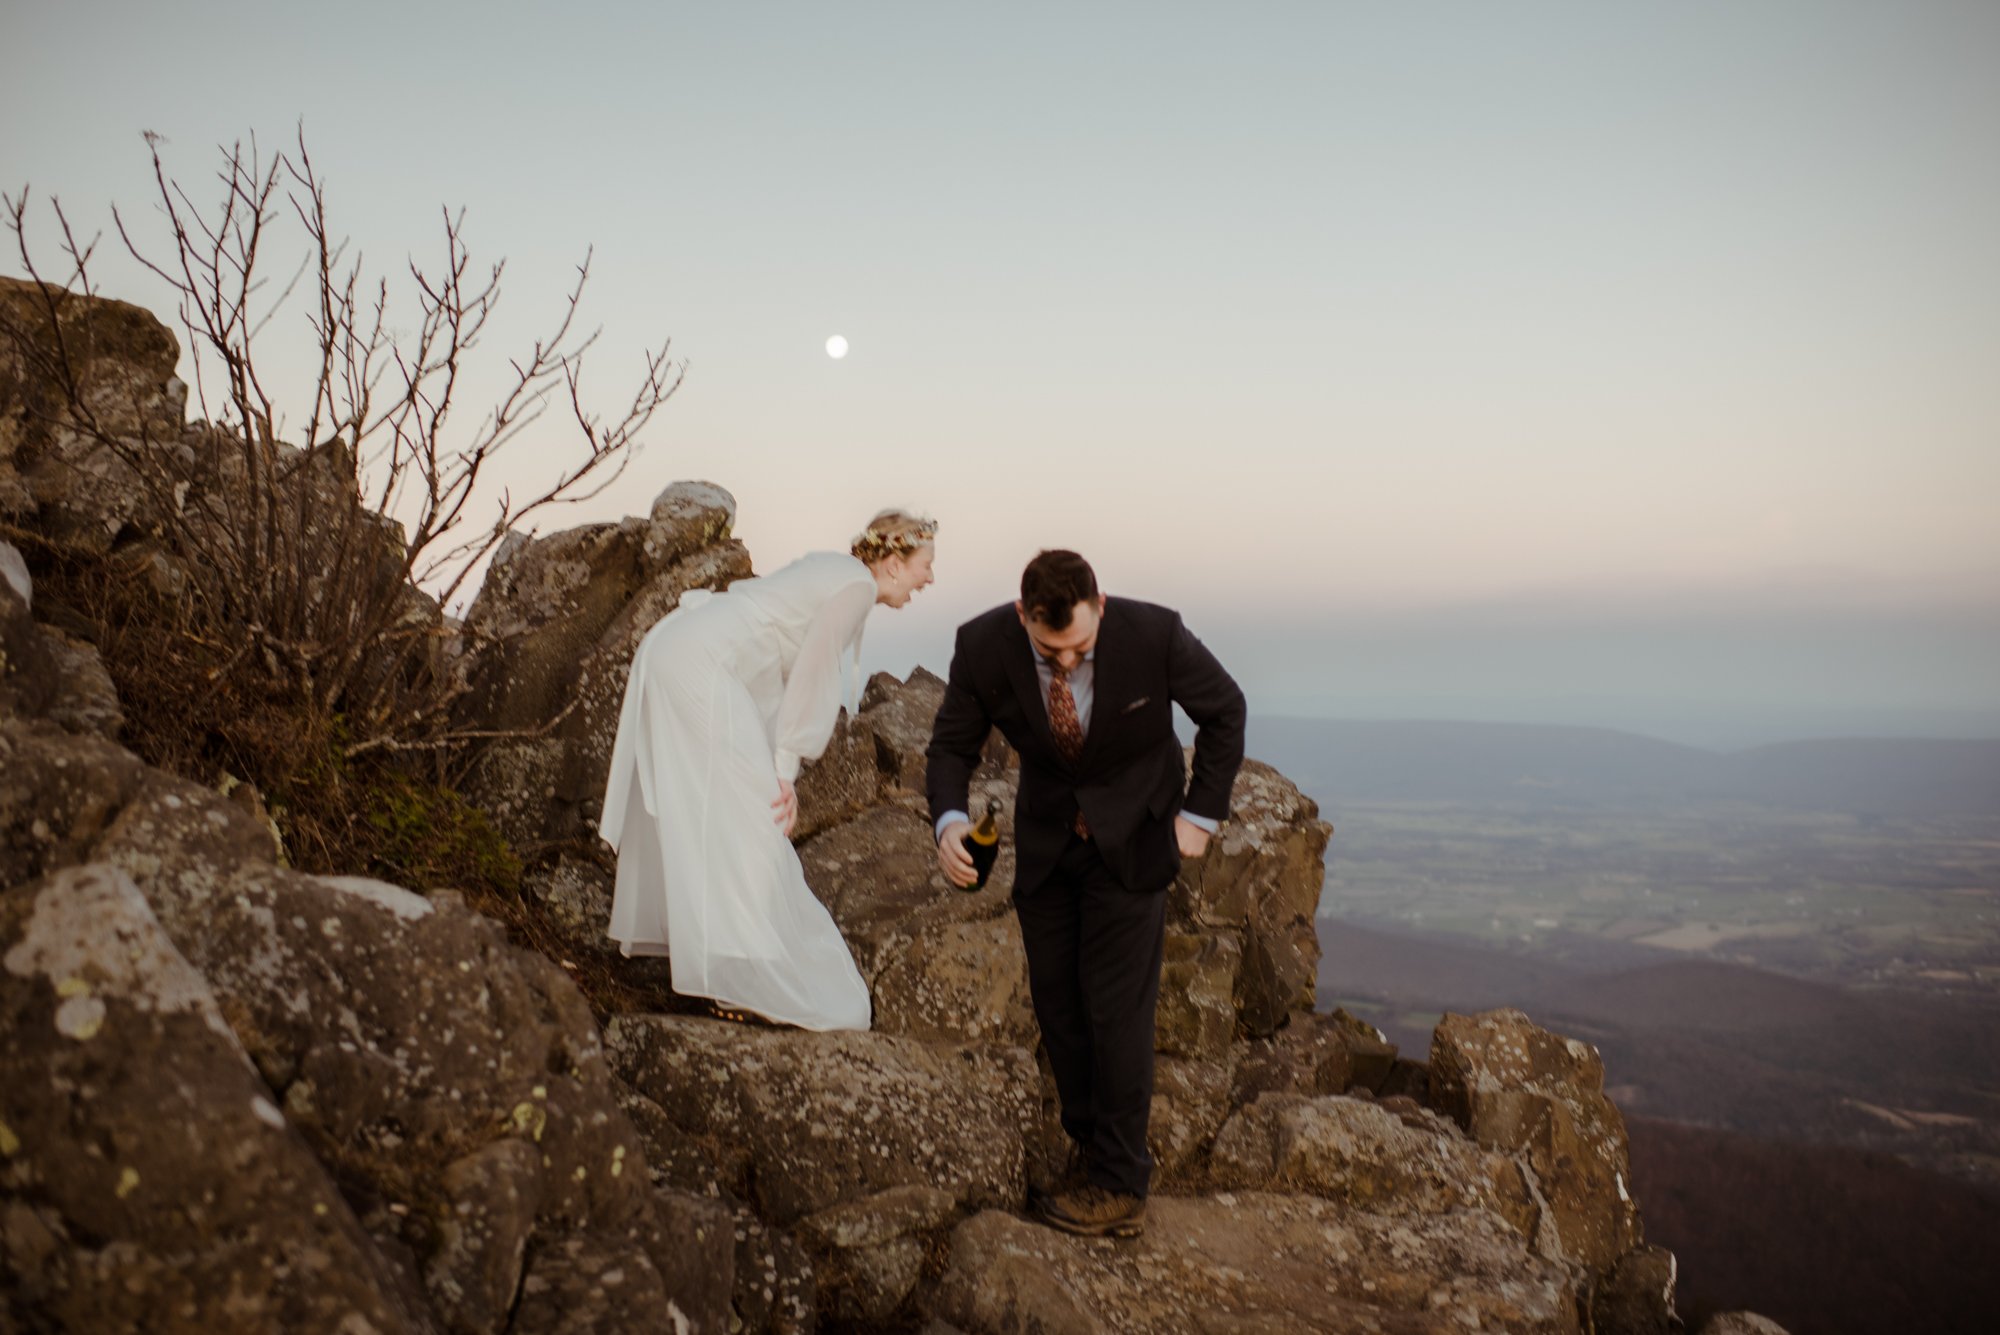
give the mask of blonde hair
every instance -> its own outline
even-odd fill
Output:
[[[893,555],[907,556],[919,548],[933,544],[938,526],[936,521],[902,509],[893,508],[880,511],[853,540],[850,549],[852,555],[871,566]]]

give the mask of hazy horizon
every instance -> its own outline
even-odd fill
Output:
[[[2000,738],[2000,704],[1992,700],[1992,675],[2000,663],[2000,615],[1916,607],[1852,617],[1840,609],[1814,615],[1750,607],[1698,615],[1662,615],[1648,608],[1595,608],[1553,598],[1469,606],[1324,613],[1277,625],[1225,608],[1186,612],[1190,626],[1231,666],[1259,715],[1324,719],[1454,721],[1604,727],[1722,752],[1782,741],[1845,737]],[[905,675],[918,664],[944,676],[956,621],[1004,598],[1004,589],[981,601],[933,589],[901,613],[876,613],[864,645],[864,668]]]
[[[1179,606],[1267,713],[1593,723],[1717,746],[1803,735],[2000,732],[2000,107],[2000,5],[1802,0],[1746,5],[1146,6],[671,6],[351,5],[334,14],[221,1],[85,0],[0,14],[14,72],[0,87],[0,187],[33,186],[35,237],[52,268],[50,195],[100,248],[102,290],[170,315],[160,287],[119,251],[108,208],[157,238],[142,131],[162,134],[169,170],[206,200],[218,142],[286,144],[302,122],[339,228],[386,274],[437,258],[439,207],[464,208],[474,264],[508,258],[507,289],[463,416],[484,410],[499,362],[547,326],[587,246],[597,246],[582,318],[604,327],[588,381],[611,407],[664,335],[689,372],[621,483],[548,527],[640,514],[672,479],[709,478],[733,491],[759,569],[845,541],[877,507],[910,503],[942,520],[938,586],[868,629],[869,668],[944,670],[955,622],[1010,596],[1023,558],[1042,545],[1085,550],[1111,591]],[[303,403],[292,308],[266,336],[281,396]],[[563,449],[553,420],[513,461],[523,479]],[[273,256],[274,294],[297,263],[297,242]]]

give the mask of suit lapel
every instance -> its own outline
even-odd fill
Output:
[[[1116,710],[1124,701],[1115,691],[1123,664],[1120,654],[1127,638],[1122,633],[1122,617],[1117,598],[1107,598],[1093,655],[1091,716],[1078,765],[1079,772],[1086,770],[1099,749],[1100,740],[1109,729]]]
[[[1031,726],[1049,754],[1060,759],[1048,721],[1047,704],[1041,690],[1033,649],[1024,629],[1017,619],[1007,625],[1003,638],[1004,647],[1003,654],[1008,674]]]

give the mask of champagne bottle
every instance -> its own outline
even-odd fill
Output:
[[[998,802],[989,802],[985,817],[962,839],[978,873],[977,879],[971,886],[959,887],[969,892],[975,892],[985,887],[999,854],[999,832],[997,822]]]

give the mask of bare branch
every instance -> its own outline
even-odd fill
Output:
[[[512,530],[546,509],[598,497],[630,464],[643,430],[685,377],[666,344],[646,353],[638,386],[616,419],[589,409],[584,367],[602,331],[579,329],[595,252],[586,251],[549,331],[513,359],[498,397],[472,420],[461,403],[473,354],[500,302],[506,263],[473,266],[462,210],[440,209],[443,250],[436,265],[408,262],[393,302],[389,277],[367,274],[361,253],[332,231],[326,189],[300,127],[287,149],[266,157],[255,137],[218,148],[215,203],[201,207],[167,169],[160,135],[145,136],[162,239],[156,254],[116,207],[111,218],[125,251],[173,293],[195,400],[206,425],[170,442],[131,438],[98,413],[85,389],[89,352],[67,337],[77,302],[92,295],[89,266],[101,237],[83,241],[55,206],[67,277],[60,285],[41,280],[27,235],[28,193],[1,197],[50,336],[38,342],[71,426],[127,463],[144,483],[157,533],[189,573],[190,634],[230,648],[210,668],[212,684],[240,678],[325,711],[345,710],[358,732],[350,753],[452,752],[513,733],[455,731],[449,716],[465,685],[444,663],[441,619],[416,612],[412,581],[448,604]],[[314,380],[296,444],[280,440],[287,423],[261,350],[288,327],[279,317],[303,293],[297,323],[311,340]],[[493,486],[492,462],[526,434],[542,442],[559,419],[570,444],[518,501],[511,487]],[[281,286],[267,277],[268,255],[297,226],[306,252]]]

